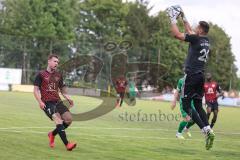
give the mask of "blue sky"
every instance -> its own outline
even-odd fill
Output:
[[[152,15],[156,14],[160,11],[164,10],[168,7],[172,5],[180,5],[183,9],[188,19],[191,24],[196,24],[200,20],[210,21],[213,23],[218,25],[224,29],[225,31],[231,38],[232,51],[235,56],[236,61],[235,63],[238,68],[239,68],[238,74],[240,77],[240,20],[240,0],[184,0],[148,0],[149,2],[149,6],[154,6],[150,13]],[[127,0],[130,1],[135,1],[133,0]]]

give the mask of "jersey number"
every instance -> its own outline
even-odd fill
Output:
[[[207,94],[213,94],[214,93],[213,88],[208,88]]]
[[[53,82],[49,84],[48,87],[49,91],[53,91],[56,90],[56,84]]]
[[[207,49],[203,49],[199,52],[203,55],[199,57],[198,60],[201,61],[206,62],[208,57],[209,50]]]
[[[50,115],[51,115],[51,111],[49,107],[48,109],[47,109]]]

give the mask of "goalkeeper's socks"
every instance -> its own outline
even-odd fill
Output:
[[[183,121],[181,121],[179,125],[178,132],[178,133],[182,133],[182,132],[184,128],[187,124],[187,122]]]
[[[65,129],[63,125],[64,124],[58,124],[57,127],[58,133],[61,139],[66,146],[68,143],[68,141],[66,137]]]

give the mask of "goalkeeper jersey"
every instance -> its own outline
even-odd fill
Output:
[[[187,57],[185,61],[185,72],[188,74],[192,74],[202,72],[203,74],[204,70],[204,66],[207,60],[209,51],[209,46],[210,46],[208,37],[206,36],[200,36],[192,34],[186,34],[185,37],[185,41],[188,42],[189,42],[189,46],[188,53]]]

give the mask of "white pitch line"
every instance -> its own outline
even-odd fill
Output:
[[[108,127],[73,127],[75,126],[69,128],[74,129],[83,129],[100,130],[124,130],[141,131],[161,131],[170,132],[174,132],[177,130],[173,130],[158,128],[124,128],[118,127],[120,128]],[[4,130],[21,129],[51,129],[54,127],[40,126],[38,127],[12,127],[0,128],[0,130]],[[240,135],[240,132],[228,132],[215,131],[213,132],[219,134],[232,135]],[[199,133],[201,131],[190,131],[193,132]]]
[[[160,131],[173,132],[171,131],[175,132],[177,130],[173,130],[158,128],[153,128],[155,129],[151,128],[123,128],[119,127],[121,128],[103,127],[71,127],[73,128],[77,128],[75,129],[79,128],[86,129],[101,130],[101,129],[108,130],[126,130],[141,131]],[[214,133],[223,134],[236,135],[240,135],[240,132],[232,132],[234,133],[226,132],[222,132],[214,131]],[[199,133],[201,131],[190,131],[193,132]]]
[[[68,135],[81,136],[88,136],[92,137],[105,138],[105,137],[109,138],[110,137],[114,139],[112,140],[120,140],[116,138],[123,138],[140,139],[145,139],[162,140],[175,140],[179,141],[179,139],[175,138],[160,137],[148,136],[124,136],[120,135],[104,134],[99,135],[92,134],[72,133],[68,133]],[[16,130],[8,130],[4,129],[6,130],[0,130],[0,132],[4,132],[17,133],[27,133],[42,134],[46,135],[48,133],[46,132],[37,131],[21,130],[22,131]],[[204,141],[204,137],[203,139],[185,139],[185,141],[196,141],[200,142]],[[214,141],[221,142],[228,142],[230,141],[222,140],[216,140]],[[232,144],[232,142],[236,143],[240,143],[240,141],[231,141]]]

